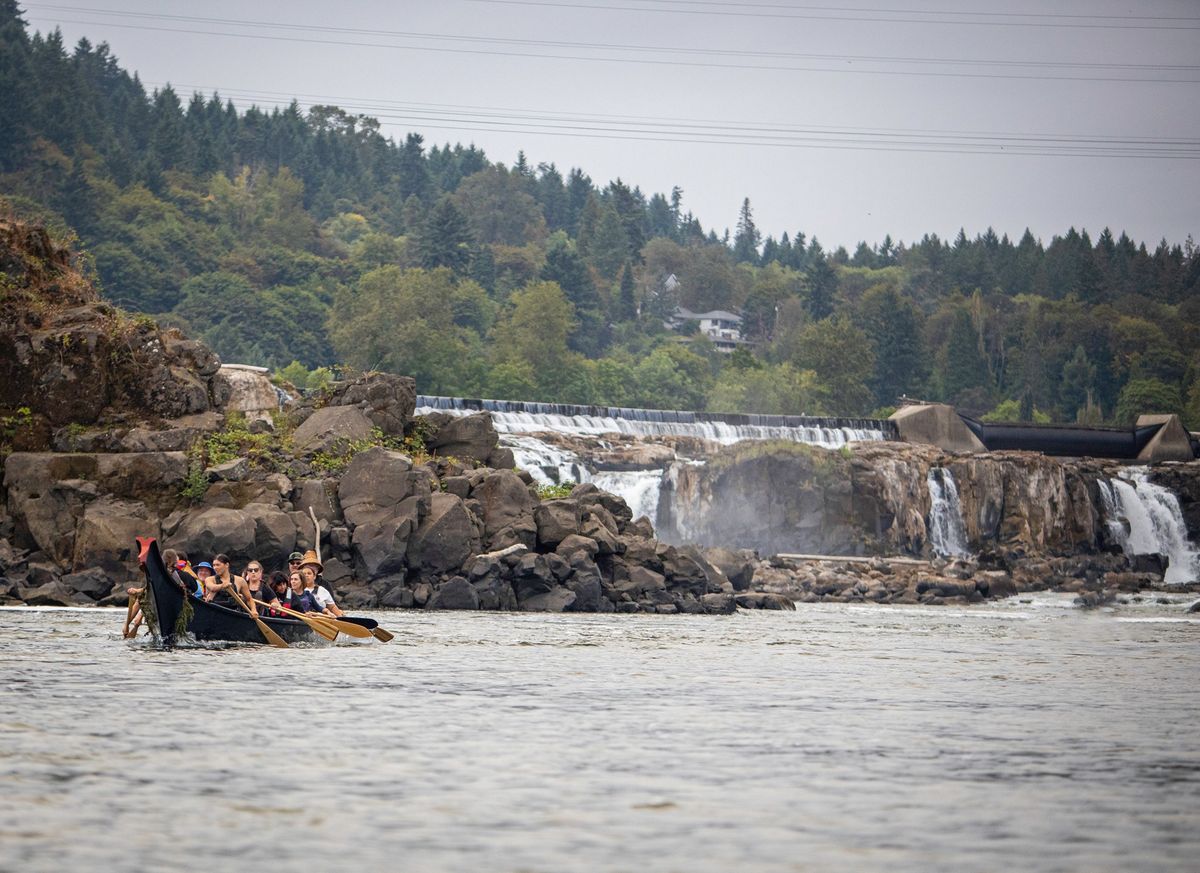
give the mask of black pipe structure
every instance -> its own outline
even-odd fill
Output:
[[[985,423],[960,414],[960,418],[989,451],[1018,450],[1035,451],[1054,456],[1089,457],[1120,459],[1136,459],[1161,428],[1162,424],[1130,429],[1003,423]],[[1194,455],[1198,447],[1193,439],[1192,448]]]

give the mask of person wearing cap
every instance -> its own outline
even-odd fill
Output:
[[[305,590],[310,592],[319,605],[325,610],[336,617],[340,617],[344,614],[337,605],[321,577],[323,567],[314,550],[310,550],[303,555],[300,570],[305,583]]]
[[[303,558],[303,554],[298,551],[293,551],[288,557],[287,567],[284,572],[289,574],[300,569],[301,562]]]
[[[207,580],[215,576],[215,572],[212,564],[206,561],[200,561],[195,567],[195,574],[200,583],[204,592],[204,599],[211,600],[211,598],[208,594]]]

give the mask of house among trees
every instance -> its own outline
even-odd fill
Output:
[[[698,324],[697,331],[710,339],[719,351],[730,355],[737,347],[753,345],[750,341],[743,339],[741,335],[742,317],[732,312],[721,310],[714,310],[702,313],[695,313],[683,307],[677,307],[666,325],[669,329],[678,330],[694,323]]]

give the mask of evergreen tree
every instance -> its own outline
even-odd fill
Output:
[[[568,341],[570,349],[589,356],[596,356],[606,344],[606,321],[604,317],[603,304],[584,261],[566,236],[560,232],[551,237],[547,250],[545,264],[540,273],[541,280],[557,283],[573,306],[577,324]]]
[[[806,276],[808,280],[808,290],[807,309],[813,320],[818,321],[827,317],[833,312],[835,295],[837,290],[837,273],[825,257],[818,240],[814,237],[808,251]]]
[[[953,404],[971,392],[983,391],[989,394],[991,389],[986,361],[980,351],[977,332],[965,307],[957,306],[954,310],[948,336],[938,355],[938,368],[940,376],[940,392],[942,399]]]
[[[443,196],[429,213],[416,235],[415,248],[418,261],[426,269],[446,267],[459,274],[464,273],[470,262],[470,253],[473,239],[467,220],[449,196]]]
[[[630,246],[623,223],[614,208],[606,205],[600,209],[600,216],[594,237],[589,244],[587,257],[605,281],[614,281],[622,265],[630,259]]]
[[[23,162],[28,144],[32,140],[30,120],[34,118],[36,105],[35,81],[32,70],[31,50],[20,8],[15,0],[0,0],[0,170],[14,170]]]
[[[641,252],[645,242],[645,211],[639,192],[632,191],[619,178],[610,184],[608,191],[613,207],[620,221],[626,242],[627,258],[636,262],[641,262]],[[621,258],[622,263],[626,258]]]
[[[637,311],[635,295],[635,283],[632,263],[627,261],[622,269],[619,290],[619,297],[618,320],[631,321],[637,317]]]
[[[761,236],[753,220],[749,198],[745,198],[741,207],[739,214],[734,244],[734,257],[737,262],[744,263],[757,264],[759,260],[758,247],[761,241]]]

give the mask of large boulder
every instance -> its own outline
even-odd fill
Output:
[[[715,547],[704,550],[703,554],[707,561],[719,569],[732,584],[735,590],[744,591],[748,589],[755,573],[755,562],[753,552],[746,550],[733,550],[721,547]]]
[[[433,610],[472,610],[479,609],[479,598],[475,590],[469,582],[461,576],[455,576],[447,581],[434,592],[427,602],[425,608]]]
[[[571,574],[564,585],[575,594],[575,599],[570,607],[573,612],[596,612],[602,609],[603,594],[601,573],[598,567],[587,555],[585,551],[575,551],[570,560]]]
[[[293,444],[297,452],[305,454],[315,454],[370,437],[374,425],[362,411],[354,407],[325,407],[312,413],[293,433]]]
[[[471,496],[482,504],[485,534],[489,540],[499,532],[523,520],[531,520],[538,501],[521,478],[511,470],[496,470],[485,477],[481,483],[472,489]]]
[[[556,587],[548,591],[533,595],[520,602],[523,611],[548,612],[560,613],[571,609],[576,602],[577,596],[573,590],[563,587]]]
[[[570,534],[580,534],[581,514],[579,501],[569,498],[544,501],[535,508],[534,519],[537,529],[538,544],[544,549],[552,550]]]
[[[427,448],[437,455],[471,459],[493,466],[501,464],[499,457],[494,464],[492,459],[499,452],[498,437],[490,413],[482,412],[458,417],[442,413],[434,413],[425,417],[434,430],[425,440]]]
[[[432,477],[427,470],[414,470],[411,460],[405,454],[381,448],[372,448],[355,456],[343,475],[338,487],[338,497],[347,525],[351,528],[363,523],[383,521],[391,517],[398,506],[410,497],[417,497],[423,505],[422,515],[428,511],[428,502],[431,492]]]
[[[61,583],[70,591],[77,594],[82,594],[93,600],[99,600],[107,596],[114,588],[114,578],[102,569],[98,568],[92,568],[80,572],[66,575],[61,578]],[[121,587],[117,579],[117,588]]]
[[[411,497],[392,509],[387,517],[377,521],[368,521],[355,527],[352,537],[352,549],[360,574],[371,580],[403,573],[407,570],[409,542],[422,517],[420,501],[415,497]]]
[[[332,479],[307,479],[296,482],[292,497],[292,502],[296,510],[307,513],[311,507],[318,520],[327,526],[340,516],[337,504],[337,481]]]
[[[269,566],[285,557],[296,549],[297,537],[297,527],[291,515],[269,504],[249,503],[242,511],[254,521],[255,529],[253,550],[256,558]]]
[[[625,500],[621,497],[602,490],[592,483],[582,483],[573,489],[570,496],[579,501],[582,506],[600,505],[616,522],[616,526],[612,532],[619,533],[632,519],[632,511]]]
[[[257,528],[255,518],[242,510],[213,508],[186,516],[170,538],[168,545],[186,553],[193,563],[203,560],[208,560],[216,553],[227,553],[235,561],[257,557],[255,548]]]
[[[471,555],[479,551],[482,541],[483,525],[466,507],[462,499],[456,495],[438,492],[431,495],[430,510],[410,539],[408,546],[408,559],[410,570],[422,574],[440,574],[460,568]]]
[[[273,413],[280,408],[280,396],[269,378],[269,369],[262,367],[237,364],[222,364],[217,377],[227,386],[228,398],[225,406],[226,412],[237,412],[242,414],[248,422],[260,421],[271,422]]]
[[[357,408],[368,418],[371,424],[389,436],[401,436],[412,418],[415,407],[416,393],[415,380],[411,377],[372,372],[334,390],[329,406],[343,406]]]
[[[142,502],[106,497],[90,503],[85,510],[76,530],[71,565],[74,572],[96,569],[118,578],[126,578],[136,574],[138,566],[138,549],[136,540],[138,536],[160,537],[159,520]]]

